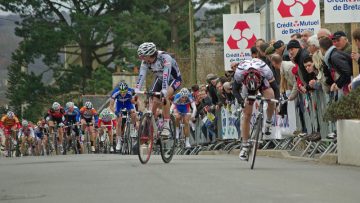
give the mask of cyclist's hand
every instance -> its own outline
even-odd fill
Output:
[[[167,95],[167,90],[166,89],[162,89],[161,91],[161,95],[162,97],[166,97]]]

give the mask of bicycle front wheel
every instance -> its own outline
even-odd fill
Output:
[[[153,118],[150,113],[146,113],[141,117],[140,122],[138,134],[138,155],[139,159],[142,164],[146,164],[149,160],[152,152],[152,149],[154,141],[153,137],[154,132],[154,128],[152,120]]]
[[[174,154],[174,152],[176,144],[175,119],[173,115],[171,115],[170,118],[169,124],[170,130],[169,128],[170,133],[169,137],[166,137],[160,136],[160,146],[161,156],[164,163],[168,163],[171,161]]]
[[[258,119],[255,126],[254,127],[251,134],[251,148],[249,156],[250,158],[251,163],[250,164],[250,168],[253,169],[254,167],[256,157],[256,153],[259,146],[259,141],[260,135],[262,132],[262,119]]]

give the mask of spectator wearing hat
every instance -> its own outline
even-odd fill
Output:
[[[345,33],[342,31],[338,31],[334,33],[331,38],[334,46],[336,47],[336,49],[343,51],[346,53],[351,54],[352,50],[351,44],[349,42],[347,38]]]
[[[288,51],[287,51],[285,43],[281,40],[277,40],[279,41],[276,41],[273,45],[274,48],[276,53],[280,55],[281,57],[282,55],[283,60],[286,61],[290,61],[290,59]]]
[[[348,93],[348,85],[351,81],[352,71],[352,61],[350,55],[340,50],[336,49],[336,47],[332,45],[332,40],[328,38],[321,38],[319,41],[321,51],[324,56],[324,61],[330,71],[333,82],[334,81],[330,86],[330,91],[336,91],[340,89],[342,89],[345,95]],[[334,73],[338,75],[336,78]]]
[[[267,62],[269,61],[266,60],[266,56],[265,52],[266,50],[270,45],[267,43],[262,43],[260,46],[258,55],[260,59],[264,61],[264,62],[268,64]]]
[[[207,90],[211,99],[213,105],[216,105],[218,102],[216,87],[217,81],[218,83],[218,79],[217,75],[216,75],[212,73],[211,73],[207,75],[207,80],[206,80],[208,84]]]
[[[306,70],[304,64],[304,59],[310,56],[307,50],[306,49],[302,49],[298,40],[290,40],[287,46],[287,49],[289,53],[289,55],[293,62],[298,65],[298,74],[302,84],[306,85],[308,84],[310,80],[309,75]],[[307,89],[309,88],[303,87]]]

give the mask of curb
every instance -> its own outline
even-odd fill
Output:
[[[320,163],[325,164],[329,164],[333,165],[334,164],[338,164],[337,160],[338,158],[337,154],[328,154],[320,158],[310,158],[306,157],[294,156],[290,155],[288,151],[286,150],[258,150],[257,152],[259,156],[264,156],[268,157],[286,159],[300,161],[311,161]],[[197,155],[234,155],[238,155],[240,151],[241,150],[238,149],[234,150],[229,153],[226,151],[216,150],[218,151],[202,151]]]

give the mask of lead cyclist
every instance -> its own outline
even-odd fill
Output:
[[[173,95],[176,90],[180,87],[182,81],[180,71],[176,60],[167,53],[163,51],[157,50],[156,45],[151,42],[145,42],[139,46],[137,52],[139,57],[142,61],[140,68],[139,76],[136,85],[135,89],[135,93],[140,90],[145,80],[146,75],[148,70],[151,70],[156,77],[150,90],[152,92],[161,92],[162,96],[166,100],[165,105],[162,105],[164,120],[164,125],[163,130],[161,134],[163,136],[169,136],[170,134],[169,128],[170,112],[170,99]],[[153,114],[156,115],[156,111],[161,103],[160,99],[154,96],[153,101],[152,110]]]

